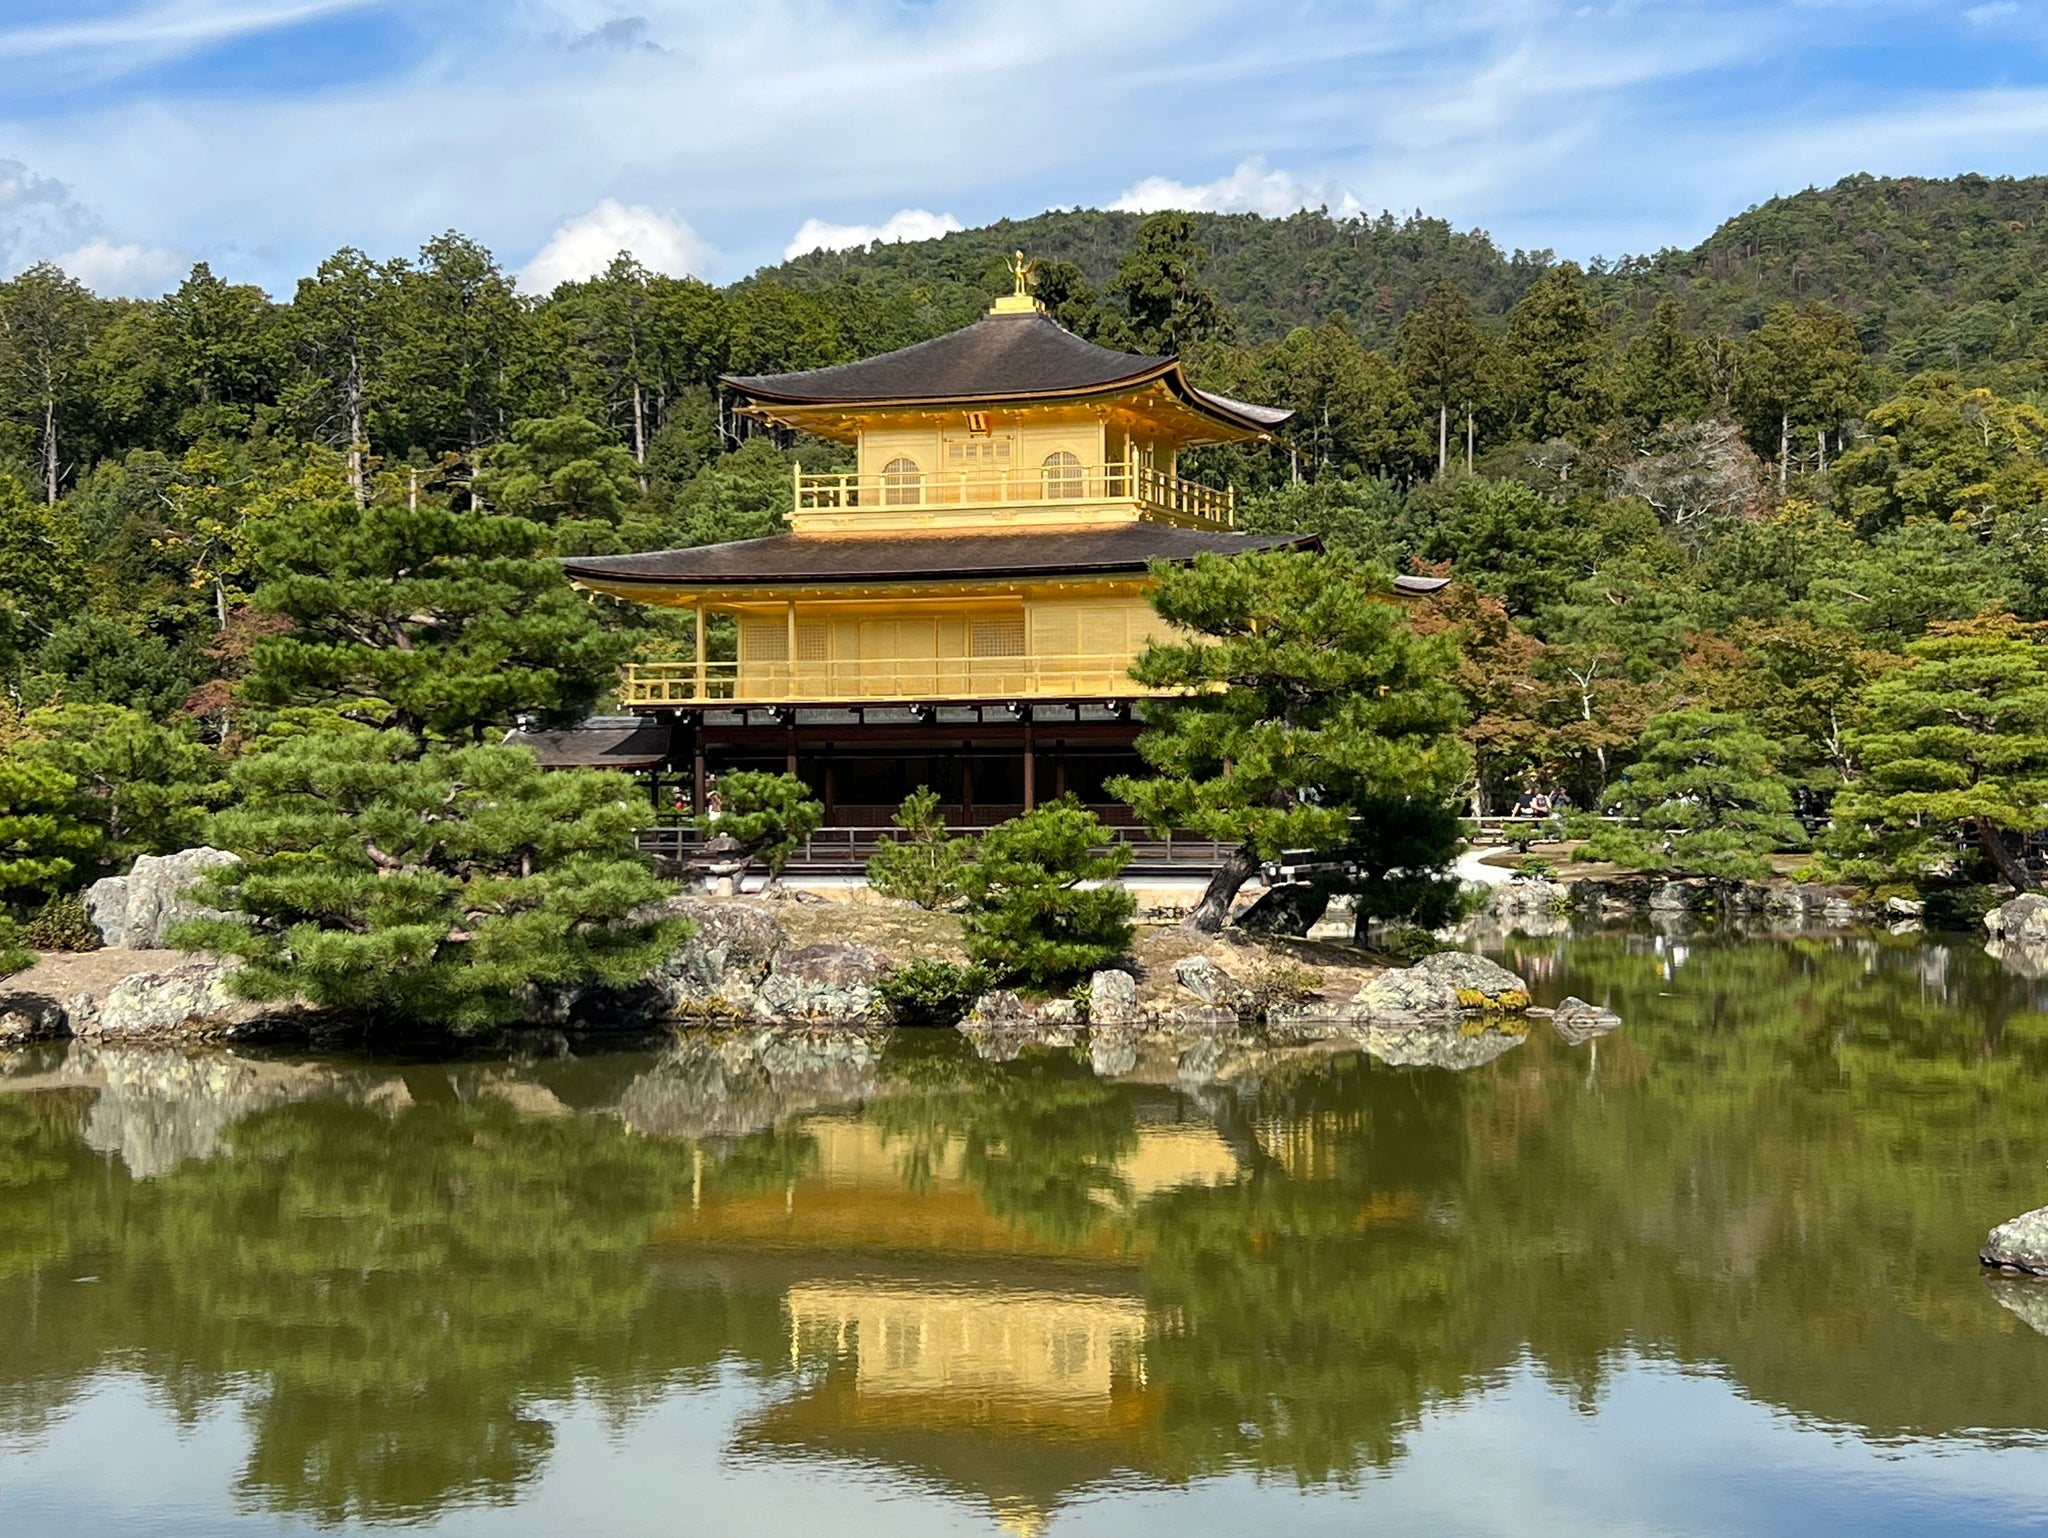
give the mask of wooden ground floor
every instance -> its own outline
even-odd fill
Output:
[[[670,718],[666,760],[655,771],[659,804],[671,811],[700,808],[715,791],[718,776],[733,770],[788,772],[801,778],[823,805],[826,827],[873,828],[886,827],[905,798],[924,786],[938,793],[948,824],[963,828],[994,825],[1057,796],[1072,793],[1114,825],[1132,825],[1130,810],[1106,790],[1108,780],[1143,768],[1133,746],[1140,727],[1125,709],[965,707],[891,713],[819,710],[683,712]]]

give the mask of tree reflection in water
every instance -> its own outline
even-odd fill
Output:
[[[218,1076],[123,1070],[51,1054],[13,1060],[0,1100],[0,1433],[32,1440],[110,1364],[143,1374],[181,1424],[232,1398],[244,1404],[249,1447],[236,1498],[321,1522],[418,1519],[460,1503],[514,1502],[550,1458],[550,1406],[580,1398],[617,1422],[736,1365],[769,1396],[734,1432],[736,1455],[853,1459],[972,1495],[1027,1525],[1083,1486],[1118,1476],[1177,1481],[1236,1466],[1319,1483],[1393,1463],[1429,1406],[1469,1398],[1525,1363],[1590,1410],[1624,1362],[1643,1354],[1726,1375],[1745,1393],[1805,1419],[1879,1438],[2035,1439],[2048,1425],[2034,1295],[1994,1296],[1974,1272],[1973,1248],[1991,1222],[2036,1203],[2048,1141],[2048,1026],[2036,983],[2000,970],[1975,950],[1870,938],[1747,942],[1698,933],[1675,949],[1626,933],[1510,942],[1551,1000],[1569,991],[1619,1011],[1622,1030],[1574,1049],[1546,1030],[1468,1072],[1391,1065],[1366,1053],[1271,1059],[1256,1075],[1202,1088],[1100,1080],[1071,1052],[985,1064],[952,1038],[903,1040],[817,1066],[800,1040],[510,1068],[279,1064],[247,1112],[222,1113]],[[145,1146],[167,1167],[136,1177],[119,1159]],[[204,1140],[177,1142],[179,1117],[206,1124]]]

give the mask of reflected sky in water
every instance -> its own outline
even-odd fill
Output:
[[[443,1533],[1069,1533],[1417,1530],[1456,1534],[2001,1533],[2048,1527],[2048,1293],[1986,1284],[1973,1253],[1990,1223],[2048,1198],[2048,1032],[2040,984],[1968,947],[1869,937],[1741,939],[1706,933],[1514,937],[1495,946],[1551,1002],[1569,992],[1619,1011],[1619,1031],[1571,1045],[1546,1028],[1428,1041],[1363,1036],[1314,1052],[1240,1039],[1191,1078],[1171,1050],[1098,1078],[1084,1049],[987,1062],[957,1039],[748,1034],[536,1062],[429,1064],[46,1048],[0,1069],[0,1532],[200,1534],[413,1528]]]

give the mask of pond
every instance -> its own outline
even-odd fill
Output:
[[[2048,1293],[1981,1276],[1974,1253],[1989,1226],[2048,1198],[2048,988],[2003,971],[1976,946],[1868,934],[1779,939],[1594,932],[1503,946],[1546,1004],[1570,992],[1620,1012],[1620,1030],[1573,1046],[1545,1025],[1429,1062],[1357,1051],[1278,1054],[1222,1082],[1099,1076],[1072,1050],[984,1062],[961,1039],[750,1033],[657,1048],[448,1063],[50,1048],[0,1062],[0,1533],[207,1535],[412,1527],[448,1534],[863,1533],[1420,1532],[1447,1534],[2008,1533],[2044,1523],[2048,1493]]]

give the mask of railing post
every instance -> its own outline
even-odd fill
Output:
[[[695,697],[700,703],[707,698],[706,655],[706,628],[704,603],[700,600],[695,606]]]

